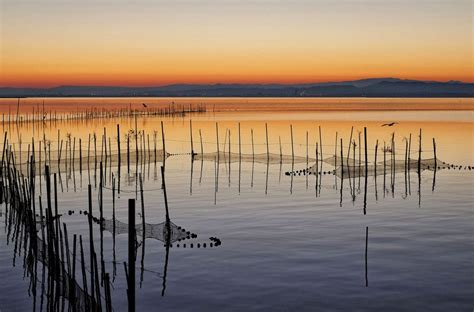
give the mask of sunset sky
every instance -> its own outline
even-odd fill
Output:
[[[379,0],[133,0],[28,0],[1,0],[0,15],[0,86],[20,86],[47,87],[61,85],[113,85],[144,86],[177,83],[227,83],[231,82],[290,83],[345,80],[372,77],[395,77],[411,79],[473,81],[473,6],[471,0]]]

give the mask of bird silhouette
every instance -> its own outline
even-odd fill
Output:
[[[143,107],[147,108],[147,105],[144,103],[142,103]]]
[[[391,123],[386,123],[380,126],[382,126],[382,127],[386,126],[391,127],[395,125],[395,124],[399,124],[397,122],[393,122]]]

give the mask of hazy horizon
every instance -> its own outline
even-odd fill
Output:
[[[297,83],[299,82],[274,82],[270,81],[266,82],[254,82],[256,83],[248,82],[221,82],[199,83],[186,83],[188,82],[178,83],[152,84],[133,85],[135,84],[114,84],[116,85],[108,84],[58,84],[47,86],[23,86],[25,85],[12,86],[0,85],[0,88],[8,88],[27,89],[31,88],[38,89],[51,89],[63,87],[101,87],[106,88],[110,87],[123,88],[151,88],[156,87],[158,88],[183,85],[197,86],[202,85],[216,86],[221,85],[240,85],[244,86],[249,85],[255,85],[264,86],[271,85],[292,86],[296,85],[329,84],[348,83],[352,82],[376,80],[398,80],[402,82],[405,81],[413,81],[437,83],[472,83],[474,82],[451,79],[445,80],[423,80],[394,77],[362,77],[364,78],[349,80],[330,80],[312,81]]]

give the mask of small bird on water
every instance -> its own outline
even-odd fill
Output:
[[[396,122],[392,122],[390,123],[386,123],[380,126],[382,126],[382,127],[386,126],[391,127],[395,125],[395,124],[399,124]]]

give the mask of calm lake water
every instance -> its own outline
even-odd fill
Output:
[[[167,152],[173,154],[166,159],[166,186],[171,222],[198,236],[175,243],[168,250],[160,239],[138,237],[136,268],[136,310],[186,311],[469,311],[473,309],[474,277],[474,171],[468,169],[474,165],[474,112],[468,109],[473,99],[434,100],[436,110],[429,110],[431,100],[395,99],[396,103],[416,101],[423,108],[413,111],[354,111],[308,111],[311,103],[297,104],[305,108],[291,113],[291,100],[278,109],[267,110],[268,100],[246,99],[254,112],[232,103],[241,109],[220,109],[218,100],[210,101],[207,113],[187,115],[183,117],[137,117],[137,130],[144,130],[152,156],[154,143],[161,150],[161,120],[164,125]],[[450,164],[463,165],[462,169],[423,170],[419,181],[416,170],[366,178],[344,179],[341,192],[341,179],[333,174],[288,176],[284,173],[307,168],[306,154],[315,159],[316,142],[325,159],[340,153],[340,138],[345,158],[352,127],[356,148],[355,158],[364,160],[364,127],[368,128],[368,160],[374,163],[375,147],[378,140],[378,162],[383,161],[383,144],[390,145],[394,132],[396,159],[402,161],[405,157],[405,141],[411,137],[411,158],[418,159],[419,129],[422,128],[422,159],[434,158],[433,137],[436,142],[437,159]],[[104,218],[110,220],[113,214],[112,174],[120,183],[120,194],[115,194],[115,214],[118,221],[128,223],[128,198],[137,198],[137,225],[142,220],[138,177],[143,178],[146,224],[159,224],[165,221],[165,209],[160,168],[163,164],[150,159],[136,167],[134,159],[129,170],[123,162],[120,173],[115,165],[105,171]],[[84,156],[90,135],[97,134],[98,152],[104,128],[111,141],[112,154],[117,152],[117,123],[120,127],[123,151],[126,133],[136,128],[134,119],[96,119],[88,121],[72,121],[19,126],[3,123],[3,128],[16,151],[25,153],[32,138],[50,140],[52,154],[57,154],[58,132],[66,147],[67,137],[76,138],[76,154],[81,137]],[[76,165],[58,176],[58,199],[61,221],[67,224],[70,241],[73,234],[81,235],[88,242],[88,218],[78,212],[87,210],[87,186],[91,182],[94,214],[98,214],[98,185],[93,166],[80,172]],[[23,254],[19,255],[15,242],[9,235],[6,221],[0,224],[0,311],[32,311],[33,295],[29,290],[30,278],[24,276]],[[127,260],[128,235],[104,231],[101,243],[99,225],[94,225],[95,249],[104,246],[100,256],[112,278],[112,303],[115,311],[127,311],[126,281],[123,263]],[[198,157],[193,161],[191,155],[189,119],[192,119],[194,151],[210,155],[216,152],[216,122],[219,133],[220,150],[229,150],[239,155],[239,126],[242,158],[220,159],[219,163],[212,157]],[[266,162],[267,147],[272,154],[296,155],[298,162]],[[1,113],[16,109],[16,100],[0,100]],[[457,101],[466,106],[463,110],[437,110]],[[46,196],[44,179],[40,188],[38,179],[37,195]],[[92,103],[94,99],[74,99],[76,107],[83,103]],[[139,104],[141,99],[119,99],[124,106],[129,100]],[[99,99],[96,107],[110,103],[110,99]],[[323,172],[333,171],[334,167],[324,162]],[[219,239],[222,244],[215,246],[211,237]],[[45,99],[55,105],[62,99]],[[3,203],[0,208],[5,219],[6,208]],[[398,122],[391,127],[381,125],[388,122]],[[255,157],[249,161],[253,146]],[[206,104],[206,99],[192,99]],[[187,99],[173,99],[184,103]],[[265,123],[268,130],[267,146]]]

